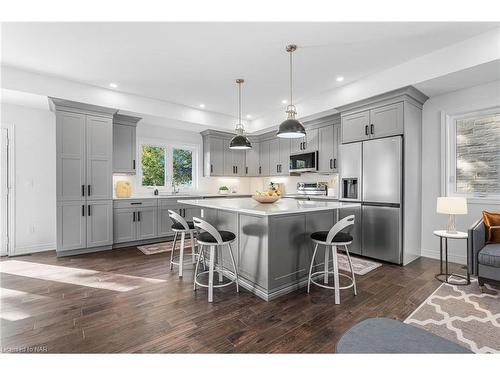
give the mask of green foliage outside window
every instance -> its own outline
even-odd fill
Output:
[[[192,184],[192,151],[183,149],[173,149],[173,179],[176,184],[185,186]]]
[[[148,146],[144,145],[142,148],[142,153],[141,157],[142,165],[142,186],[165,186],[165,149],[162,147]]]

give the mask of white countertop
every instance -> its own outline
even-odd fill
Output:
[[[292,198],[283,198],[274,203],[267,203],[269,204],[260,203],[251,198],[237,198],[231,199],[216,198],[208,200],[199,199],[193,200],[179,200],[179,203],[184,204],[198,206],[204,208],[210,208],[264,216],[290,214],[307,212],[324,211],[346,208],[359,207],[360,203],[326,201],[312,200],[299,200]]]
[[[163,199],[161,198],[170,199],[184,199],[202,197],[206,198],[241,197],[247,197],[252,194],[247,194],[231,193],[227,194],[207,193],[179,193],[177,194],[172,194],[156,195],[150,194],[152,195],[135,194],[130,197],[125,198],[121,198],[114,196],[113,199],[116,200],[124,200],[145,199]]]

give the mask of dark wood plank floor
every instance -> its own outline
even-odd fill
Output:
[[[176,272],[168,269],[168,253],[144,256],[136,247],[58,259],[53,252],[40,253],[31,256],[1,259],[1,346],[3,352],[39,346],[52,353],[69,352],[113,353],[117,352],[254,353],[330,353],[335,351],[335,343],[346,330],[357,322],[370,317],[386,317],[403,320],[425,300],[440,284],[433,276],[438,269],[438,261],[422,258],[405,267],[387,265],[358,278],[358,294],[355,298],[350,290],[342,291],[342,305],[334,305],[333,291],[313,287],[310,295],[303,289],[267,303],[244,290],[237,296],[234,286],[215,291],[214,304],[207,303],[207,291],[202,289],[194,293],[192,289],[192,269],[187,270],[183,279],[179,280]]]

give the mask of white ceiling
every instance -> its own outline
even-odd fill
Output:
[[[243,111],[254,118],[283,107],[281,100],[288,97],[288,58],[283,46],[292,42],[300,46],[295,55],[295,97],[300,100],[360,79],[374,73],[498,27],[499,23],[2,23],[2,64],[107,88],[110,82],[118,83],[120,91],[196,107],[202,102],[206,105],[205,110],[232,115],[237,114],[235,78],[245,78],[246,82],[243,89]],[[346,78],[339,84],[335,79],[339,74]]]

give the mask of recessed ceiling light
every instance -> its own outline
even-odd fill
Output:
[[[200,104],[199,107],[201,108],[205,108],[205,104]]]
[[[344,79],[344,77],[342,76],[338,76],[336,79],[337,82],[342,82]]]
[[[249,114],[247,114],[246,117],[248,119],[252,118],[253,117]]]
[[[286,104],[287,102],[286,98],[285,100],[284,98],[281,102],[282,104]]]
[[[111,83],[108,85],[112,88],[116,88],[119,86],[115,83]]]

